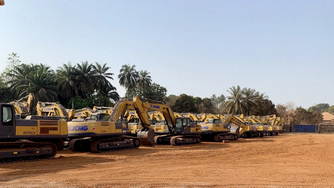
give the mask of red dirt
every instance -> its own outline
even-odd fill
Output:
[[[6,164],[0,165],[0,177],[1,187],[220,187],[224,186],[231,187],[334,187],[334,134],[282,134],[276,137],[241,139],[224,143],[203,142],[199,144],[174,147],[167,145],[160,145],[151,148],[143,147],[137,149],[114,151],[96,154],[90,153],[76,153],[69,151],[62,151],[58,153],[55,159],[21,163]]]

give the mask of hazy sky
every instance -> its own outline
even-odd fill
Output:
[[[48,64],[55,70],[60,66],[69,62],[76,64],[84,61],[106,63],[115,75],[112,83],[122,97],[125,93],[125,89],[119,85],[117,76],[123,64],[136,65],[136,69],[149,71],[153,81],[167,88],[169,94],[179,95],[183,93],[204,98],[222,94],[227,96],[229,87],[240,85],[242,87],[252,88],[267,95],[274,104],[284,104],[291,101],[296,105],[306,108],[319,103],[334,104],[334,1],[308,0],[247,1],[229,0],[163,0],[97,0],[35,0],[31,1],[5,0],[5,6],[0,7],[0,71],[2,72],[7,64],[8,53],[16,52],[23,63]]]

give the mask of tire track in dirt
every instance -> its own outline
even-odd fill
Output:
[[[334,135],[316,134],[283,134],[276,137],[241,139],[235,142],[219,143],[213,143],[207,142],[196,145],[189,145],[180,147],[164,146],[157,146],[153,148],[140,148],[136,150],[127,150],[95,154],[89,153],[60,152],[63,158],[45,161],[7,165],[0,165],[0,172],[3,176],[1,186],[6,187],[111,187],[233,187],[334,187],[334,166],[333,145]]]
[[[327,139],[322,138],[322,143],[323,141],[321,148],[320,156],[319,156],[318,160],[323,168],[321,169],[327,174],[334,174],[333,169],[333,164],[329,162],[331,162],[333,161],[329,159],[331,156],[329,150],[334,148],[329,148],[333,143],[332,139],[331,138]]]

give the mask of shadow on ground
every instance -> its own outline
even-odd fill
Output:
[[[84,165],[91,164],[110,162],[116,161],[113,159],[98,158],[93,156],[89,157],[83,156],[71,156],[67,157],[63,157],[46,160],[35,161],[29,162],[22,162],[7,164],[0,165],[0,173],[6,170],[16,170],[10,172],[4,173],[0,175],[0,182],[6,181],[10,181],[28,177],[32,177],[37,176],[43,174],[50,174],[50,176],[55,173],[66,170],[76,169],[84,168]]]

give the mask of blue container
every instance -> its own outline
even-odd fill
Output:
[[[315,125],[295,125],[295,132],[306,132],[315,133],[317,129],[317,126]]]

